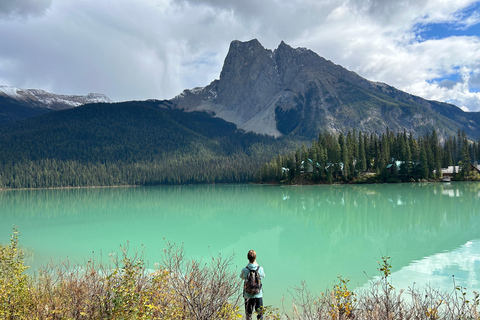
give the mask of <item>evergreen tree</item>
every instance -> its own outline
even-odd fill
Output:
[[[348,179],[348,178],[350,174],[349,155],[349,151],[343,133],[340,133],[338,140],[340,147],[341,151],[341,155],[343,166],[343,172],[342,172],[344,179]],[[339,169],[338,167],[337,170]]]
[[[468,142],[465,135],[462,139],[463,143],[461,144],[462,148],[461,155],[461,176],[462,178],[467,177],[470,175],[471,168],[470,167],[471,162],[470,161],[470,156],[468,148]]]
[[[364,137],[361,132],[359,132],[358,139],[358,150],[357,169],[361,172],[365,172],[367,169],[367,164],[365,146],[365,141]]]
[[[425,148],[421,148],[420,155],[420,159],[419,164],[420,168],[419,173],[419,178],[422,179],[427,179],[429,176],[429,172],[428,161],[426,152]]]

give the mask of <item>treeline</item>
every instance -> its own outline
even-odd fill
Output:
[[[315,183],[350,182],[354,181],[375,182],[400,182],[430,180],[440,179],[442,175],[442,169],[451,166],[458,167],[454,175],[455,179],[465,180],[478,178],[472,171],[471,164],[480,159],[480,142],[470,142],[464,131],[458,131],[458,135],[448,137],[441,142],[436,130],[415,139],[411,133],[403,132],[395,133],[388,130],[381,135],[367,134],[353,130],[344,135],[343,133],[335,134],[327,132],[320,133],[317,140],[312,141],[312,146],[308,148],[304,145],[292,153],[277,157],[264,164],[256,174],[255,179],[259,182]]]
[[[84,163],[72,160],[64,161],[58,161],[54,159],[44,159],[36,161],[26,161],[18,163],[11,162],[0,166],[0,188],[47,188],[130,185],[186,184],[193,183],[233,183],[253,181],[254,177],[253,167],[258,168],[263,161],[259,157],[251,158],[245,155],[204,158],[202,159],[189,157],[171,158],[146,162],[128,162]]]
[[[65,160],[49,159],[14,161],[5,162],[0,164],[0,188],[47,188],[132,185],[187,184],[216,183],[241,183],[254,181],[255,169],[260,167],[266,160],[281,150],[286,150],[280,140],[270,144],[254,144],[229,155],[219,155],[203,148],[199,151],[191,154],[179,153],[172,153],[167,156],[159,157],[149,160],[136,161],[110,160],[93,162],[74,160]],[[294,141],[283,141],[293,149]]]

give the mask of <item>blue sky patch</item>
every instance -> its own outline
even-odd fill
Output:
[[[480,24],[474,25],[467,29],[461,29],[454,25],[445,23],[440,24],[431,24],[424,26],[419,27],[419,34],[421,38],[425,40],[436,39],[441,39],[450,37],[455,36],[480,36]]]
[[[454,36],[480,36],[480,23],[475,24],[470,26],[464,26],[466,25],[459,22],[467,20],[470,17],[475,17],[476,15],[480,15],[480,1],[475,3],[466,9],[462,11],[457,13],[458,18],[456,22],[446,23],[417,24],[414,28],[417,34],[423,41],[433,39],[442,39]]]
[[[449,74],[446,74],[442,77],[435,78],[433,79],[427,80],[428,83],[433,84],[437,84],[441,87],[451,89],[458,83],[461,83],[467,80],[463,78],[463,77],[459,72],[461,67],[455,67],[453,72]],[[469,92],[480,92],[480,73],[476,73],[472,72],[469,76],[468,83],[469,88]]]
[[[449,74],[446,74],[442,77],[432,79],[427,81],[427,82],[432,84],[436,82],[439,86],[449,88],[449,89],[453,88],[456,83],[464,81],[463,80],[463,79],[459,72],[460,68],[458,67],[454,67],[453,70],[455,71]]]

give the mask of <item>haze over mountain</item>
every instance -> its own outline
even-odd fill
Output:
[[[0,124],[12,121],[24,119],[36,116],[47,112],[67,109],[89,103],[112,102],[109,98],[102,94],[95,93],[91,93],[87,95],[61,95],[50,93],[46,91],[37,89],[22,89],[8,86],[0,85]]]
[[[375,133],[383,133],[388,128],[394,131],[406,130],[416,135],[428,133],[435,128],[443,136],[455,134],[459,129],[465,131],[469,137],[476,139],[480,138],[480,113],[465,112],[459,108],[450,104],[427,100],[406,93],[386,84],[369,81],[346,69],[322,58],[312,51],[304,48],[293,48],[283,42],[273,51],[264,48],[257,39],[246,42],[232,41],[219,80],[215,80],[205,87],[185,90],[171,101],[179,107],[188,111],[201,110],[213,112],[215,116],[234,123],[243,130],[275,136],[288,135],[298,135],[313,139],[321,131],[345,132],[352,129]]]

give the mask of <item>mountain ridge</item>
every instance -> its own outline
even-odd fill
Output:
[[[219,78],[204,87],[186,90],[171,100],[177,107],[187,111],[200,110],[213,112],[215,116],[234,123],[240,128],[245,130],[279,137],[290,134],[313,138],[321,131],[345,132],[354,128],[365,132],[380,133],[388,129],[398,131],[407,130],[418,136],[437,128],[441,136],[453,135],[459,130],[463,130],[473,139],[480,139],[480,113],[468,113],[453,105],[435,101],[430,101],[404,92],[384,83],[370,81],[332,62],[305,48],[293,48],[282,41],[275,50],[265,49],[258,40],[254,39],[246,42],[232,41]]]
[[[436,129],[440,137],[454,135],[460,130],[465,131],[469,138],[475,140],[480,138],[480,112],[466,112],[451,104],[428,100],[406,93],[387,84],[368,80],[351,71],[324,58],[307,48],[293,48],[282,41],[275,50],[265,49],[257,39],[244,42],[236,40],[232,41],[219,77],[206,86],[185,90],[170,101],[173,107],[187,111],[205,111],[234,124],[241,130],[277,137],[291,135],[310,140],[325,130],[332,132],[346,132],[353,129],[364,132],[381,134],[387,129],[398,132],[406,130],[418,136]],[[58,95],[36,89],[19,89],[14,87],[0,86],[0,125],[13,121],[34,117],[47,112],[72,108],[88,103],[113,102],[103,94],[90,94],[83,96]]]
[[[0,124],[32,117],[48,112],[62,110],[77,107],[84,104],[91,103],[99,103],[104,102],[109,103],[114,102],[105,95],[98,93],[90,93],[86,95],[64,95],[51,93],[40,89],[22,89],[12,86],[0,85]]]

